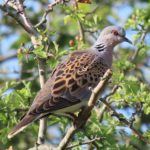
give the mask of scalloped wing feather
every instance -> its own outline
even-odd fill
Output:
[[[98,82],[100,77],[102,77],[108,67],[103,63],[103,59],[98,57],[98,56],[89,51],[78,51],[73,53],[72,53],[69,58],[65,61],[61,62],[53,72],[51,76],[44,86],[40,91],[36,97],[29,111],[29,113],[39,114],[42,113],[47,112],[51,112],[55,110],[64,108],[75,104],[78,103],[84,99],[88,99],[91,93],[91,92],[88,87],[95,87]]]
[[[25,128],[32,122],[51,113],[61,113],[73,111],[77,110],[84,106],[86,101],[84,101],[84,99],[88,100],[90,96],[91,92],[89,89],[90,85],[91,86],[95,87],[98,82],[100,77],[102,77],[105,72],[108,68],[108,66],[104,64],[104,62],[102,58],[101,58],[89,51],[77,51],[70,55],[69,59],[65,62],[60,63],[57,67],[53,72],[51,76],[45,84],[43,88],[39,91],[33,103],[28,112],[25,116],[9,135],[9,138],[13,137],[14,135],[18,133]],[[29,117],[32,116],[31,120],[25,119]]]

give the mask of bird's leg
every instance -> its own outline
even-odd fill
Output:
[[[35,144],[35,149],[38,150],[38,146],[40,145],[37,141]]]
[[[82,130],[84,127],[85,123],[91,114],[92,113],[84,114],[84,111],[85,107],[82,107],[80,112],[79,112],[78,116],[73,123],[73,125],[77,127],[78,129]],[[80,116],[82,116],[83,120],[80,120]],[[81,124],[81,122],[82,122],[82,123]]]
[[[77,116],[73,113],[68,112],[64,114],[66,115],[65,116],[72,120],[74,122],[77,118]]]

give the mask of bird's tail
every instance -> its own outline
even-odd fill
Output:
[[[28,114],[16,125],[8,135],[9,140],[11,138],[20,132],[24,129],[35,120],[37,119],[37,116],[35,115],[30,115]]]

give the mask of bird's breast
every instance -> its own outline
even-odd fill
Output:
[[[61,109],[54,111],[52,113],[60,115],[59,114],[61,115],[63,113],[67,113],[71,112],[72,113],[77,111],[83,107],[87,105],[88,101],[82,101],[79,103],[74,105]]]

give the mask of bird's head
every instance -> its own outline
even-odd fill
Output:
[[[126,35],[125,31],[122,27],[118,26],[109,26],[105,28],[102,30],[102,31],[98,40],[105,42],[107,42],[109,44],[114,47],[115,46],[120,43],[125,42],[127,42],[131,44],[133,43],[126,37]]]

